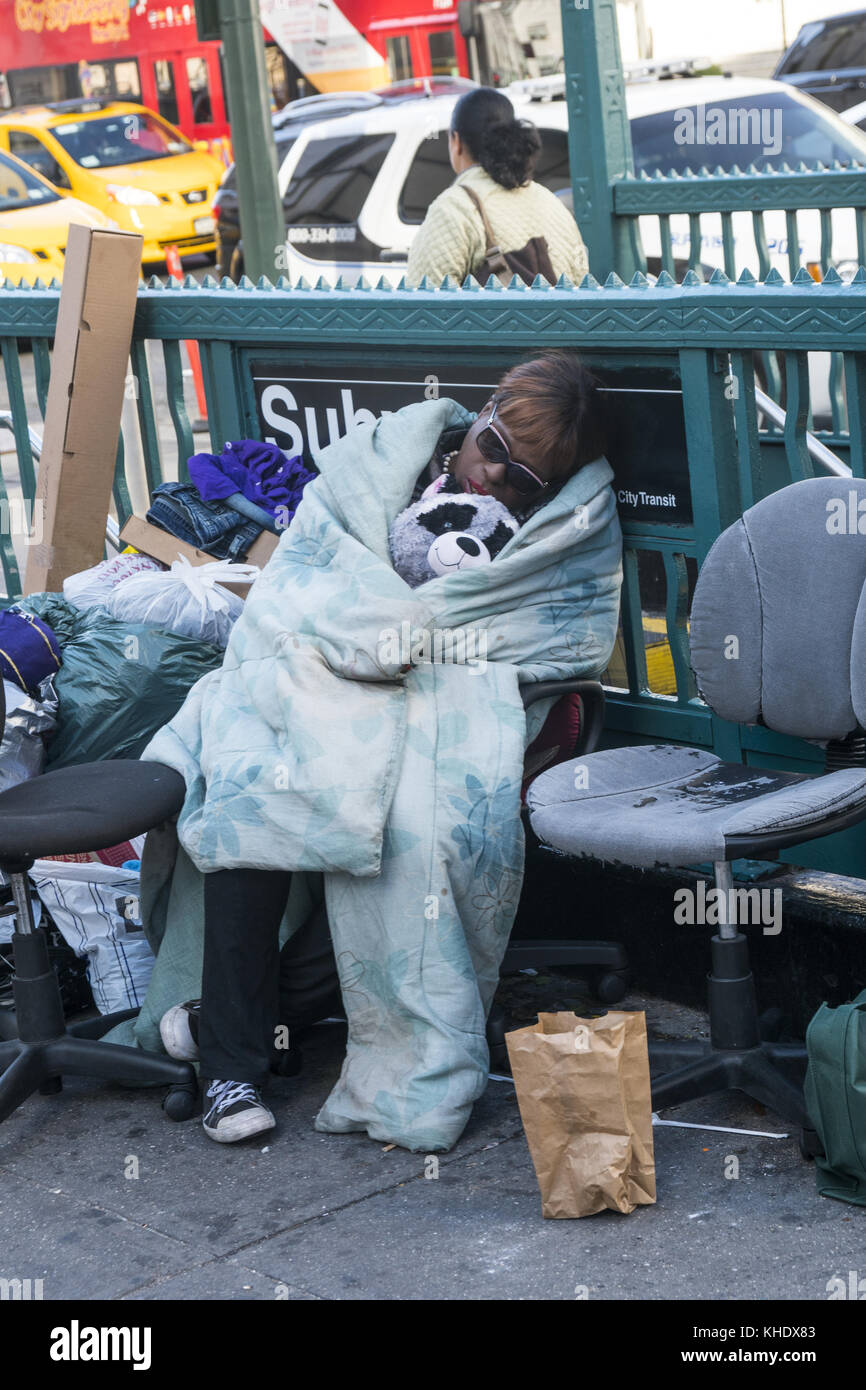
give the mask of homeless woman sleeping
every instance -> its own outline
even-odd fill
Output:
[[[519,683],[600,674],[614,647],[621,580],[621,540],[594,381],[573,353],[548,353],[508,370],[477,419],[451,399],[425,400],[367,424],[322,450],[295,517],[250,593],[220,668],[199,680],[172,721],[156,733],[142,755],[180,771],[188,788],[177,825],[149,834],[143,863],[142,909],[158,958],[142,1014],[112,1039],[161,1047],[199,1062],[205,1088],[204,1131],[221,1143],[247,1138],[275,1125],[262,1096],[280,1030],[279,948],[324,896],[349,1032],[341,1075],[315,1121],[320,1132],[358,1132],[417,1151],[445,1151],[457,1141],[489,1077],[485,1023],[517,907],[525,856],[519,801],[524,753],[552,704],[543,700],[523,711]],[[454,489],[496,497],[520,525],[490,564],[434,577],[411,589],[389,562],[389,526],[424,489],[437,490],[444,464]],[[475,631],[484,661],[408,660],[387,638],[407,622],[412,629]]]

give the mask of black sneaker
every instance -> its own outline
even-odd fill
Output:
[[[206,1134],[213,1140],[223,1143],[231,1143],[246,1139],[275,1127],[276,1122],[272,1113],[262,1101],[260,1090],[248,1083],[225,1080],[213,1080],[205,1093],[205,1110],[202,1123]]]
[[[193,1062],[199,1061],[199,1018],[202,1000],[198,999],[175,1006],[164,1014],[160,1021],[160,1033],[166,1052],[175,1059]]]

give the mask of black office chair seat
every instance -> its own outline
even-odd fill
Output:
[[[101,1041],[103,1034],[138,1010],[86,1020],[66,1026],[58,983],[49,960],[45,930],[35,926],[26,875],[34,860],[43,856],[83,852],[116,844],[152,829],[176,814],[183,804],[186,783],[177,772],[159,763],[134,760],[108,760],[68,767],[23,783],[0,794],[0,869],[9,879],[17,909],[17,928],[12,938],[15,967],[13,982],[15,1012],[0,1021],[0,1122],[36,1090],[46,1095],[59,1091],[65,1074],[92,1076],[144,1085],[162,1084],[170,1088],[164,1104],[171,1119],[186,1119],[193,1111],[197,1087],[195,1073],[189,1063]],[[0,681],[0,732],[5,713]]]
[[[120,759],[71,766],[22,783],[3,793],[0,799],[0,868],[49,855],[83,852],[124,842],[175,816],[184,802],[185,780],[175,770],[156,762]]]

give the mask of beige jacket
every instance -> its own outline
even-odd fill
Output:
[[[533,236],[545,236],[555,276],[565,274],[577,285],[588,270],[586,251],[576,221],[557,196],[537,182],[513,189],[504,189],[479,166],[474,164],[455,179],[454,183],[433,201],[409,251],[406,281],[416,286],[425,274],[437,287],[447,273],[460,284],[483,263],[486,253],[485,237],[481,217],[461,185],[468,184],[480,197],[493,232],[503,253],[521,249]]]

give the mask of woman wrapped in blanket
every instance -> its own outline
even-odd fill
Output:
[[[172,1056],[199,1061],[206,1090],[203,1129],[216,1142],[236,1142],[275,1126],[261,1089],[280,1062],[280,932],[294,876],[321,871],[349,1030],[347,1058],[340,1079],[316,1121],[332,1133],[357,1130],[422,1151],[447,1148],[458,1138],[488,1075],[483,1026],[516,910],[524,861],[518,799],[524,749],[530,738],[516,680],[600,674],[612,650],[618,617],[621,545],[596,382],[574,354],[552,351],[509,369],[476,419],[451,400],[412,405],[328,447],[316,459],[321,470],[237,622],[212,700],[200,681],[175,719],[154,737],[143,756],[175,766],[187,779],[187,798],[177,826],[180,844],[203,874],[204,936],[201,995],[158,1014],[163,1045]],[[440,485],[447,473],[467,492],[491,494],[513,512],[521,528],[489,568],[435,579],[412,592],[386,568],[387,526],[406,504]],[[485,627],[489,657],[483,679],[467,680],[466,668],[377,669],[370,652],[389,617],[397,627],[405,614],[427,625],[456,621]],[[235,717],[249,731],[234,751],[266,745],[284,768],[283,792],[268,798],[262,788],[274,765],[263,754],[228,757]],[[309,642],[315,658],[269,685],[274,653],[296,655]],[[356,787],[346,765],[369,765],[375,786]],[[342,566],[341,585],[303,597]],[[355,737],[327,757],[328,742],[347,733]],[[305,689],[319,723],[305,718]]]

